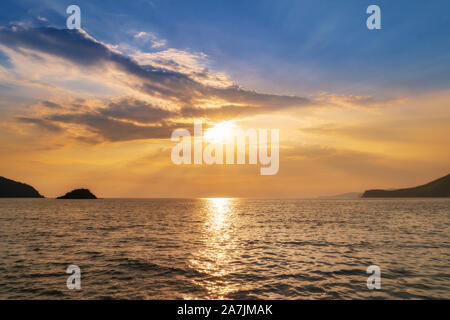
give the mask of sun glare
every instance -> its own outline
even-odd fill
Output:
[[[222,143],[226,142],[227,138],[233,135],[233,130],[237,127],[233,122],[229,121],[222,121],[213,127],[206,130],[204,136],[205,139],[213,143]]]

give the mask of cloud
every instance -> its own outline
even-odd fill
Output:
[[[34,125],[38,127],[47,131],[54,132],[60,132],[64,130],[59,126],[45,119],[34,118],[22,117],[17,117],[17,120],[23,123],[33,124]]]
[[[46,107],[53,109],[61,109],[62,107],[61,105],[50,101],[41,101],[41,104]]]
[[[385,120],[372,119],[372,121],[356,124],[342,124],[330,123],[318,126],[302,128],[299,131],[319,136],[338,137],[347,141],[359,141],[365,144],[373,143],[382,144],[385,148],[391,144],[402,144],[407,146],[411,143],[419,144],[422,143],[429,146],[444,140],[449,136],[445,134],[448,130],[448,124],[450,120],[448,116],[432,116],[425,118],[415,119],[411,117],[407,118],[404,117]]]
[[[26,117],[17,117],[16,120],[22,123],[29,123],[49,131],[58,132],[64,130],[73,138],[79,141],[92,144],[100,143],[106,141],[123,141],[143,139],[169,139],[172,131],[184,125],[169,120],[170,118],[178,116],[178,112],[164,109],[147,102],[131,97],[123,97],[111,101],[98,107],[99,101],[91,101],[87,100],[57,104],[49,101],[43,101],[39,102],[51,109],[47,112]],[[74,103],[79,108],[73,108]]]
[[[216,108],[187,108],[171,111],[133,97],[123,97],[109,102],[101,107],[93,109],[87,105],[91,102],[78,103],[78,109],[72,108],[74,102],[66,105],[58,104],[48,101],[41,101],[42,104],[58,112],[48,114],[36,115],[36,118],[26,117],[21,117],[17,119],[22,122],[34,123],[48,130],[52,128],[62,130],[57,123],[65,125],[74,124],[83,126],[96,135],[95,140],[90,136],[87,140],[91,143],[99,142],[103,140],[114,141],[120,141],[140,139],[164,139],[169,138],[172,130],[181,127],[186,127],[184,120],[191,118],[202,118],[214,121],[225,120],[250,116],[267,111],[268,107],[257,107],[228,105]],[[76,139],[82,141],[84,140],[78,135]]]
[[[144,42],[150,42],[152,48],[158,48],[166,46],[167,42],[165,39],[159,39],[155,34],[148,32],[141,31],[141,32],[136,33],[134,36],[134,38],[140,40]]]
[[[2,66],[6,68],[12,68],[13,66],[13,65],[10,60],[10,59],[4,52],[0,50],[0,66]]]
[[[23,57],[14,62],[37,61],[46,68],[35,70],[35,74],[45,73],[47,81],[60,78],[62,84],[72,81],[71,74],[77,77],[86,75],[86,80],[93,81],[89,88],[95,87],[95,81],[101,81],[115,88],[127,88],[120,91],[121,98],[108,97],[109,101],[101,98],[95,99],[96,90],[90,92],[91,96],[86,100],[61,94],[57,95],[53,94],[53,100],[41,100],[39,105],[45,107],[46,111],[38,110],[35,114],[16,118],[19,122],[31,124],[55,132],[65,129],[78,140],[93,143],[101,141],[122,141],[140,139],[152,139],[169,138],[172,130],[185,125],[186,119],[205,118],[214,121],[252,116],[256,114],[275,112],[290,108],[310,106],[317,103],[303,97],[263,93],[242,88],[232,83],[221,76],[217,76],[202,65],[203,54],[193,54],[173,49],[169,49],[155,53],[136,53],[135,57],[124,54],[115,47],[98,41],[84,31],[50,28],[31,28],[15,26],[8,28],[0,28],[0,47],[8,49],[8,54]],[[151,34],[140,32],[135,35],[136,39],[154,38]],[[82,127],[78,131],[70,130],[74,125]],[[54,92],[58,84],[47,87]],[[89,99],[101,103],[89,103]],[[26,70],[33,65],[27,64]],[[47,83],[38,78],[38,82]]]
[[[318,103],[327,104],[343,107],[383,107],[390,106],[396,104],[404,103],[407,100],[404,98],[377,98],[370,96],[344,95],[333,94],[327,93],[320,93],[315,99]]]
[[[150,125],[139,125],[134,123],[121,121],[105,117],[99,113],[91,112],[93,113],[71,114],[58,114],[52,115],[45,119],[45,123],[51,123],[56,122],[68,124],[76,124],[85,126],[87,129],[109,141],[124,141],[142,139],[162,139],[169,138],[172,131],[179,126],[166,124],[148,126]]]
[[[129,78],[127,85],[147,95],[168,101],[179,105],[199,107],[208,100],[219,99],[225,103],[234,104],[243,104],[257,106],[269,106],[276,108],[285,104],[300,106],[304,106],[312,103],[309,99],[295,96],[291,96],[268,94],[247,90],[235,85],[229,86],[225,88],[202,84],[186,74],[161,68],[157,68],[151,65],[141,65],[134,59],[119,52],[96,40],[83,31],[51,28],[25,28],[16,26],[12,28],[0,28],[0,44],[16,50],[28,49],[59,57],[67,60],[84,68],[88,67],[105,71],[111,68],[126,74]]]
[[[143,101],[130,97],[126,97],[118,101],[110,102],[107,107],[98,109],[98,112],[103,116],[117,119],[133,121],[143,123],[157,123],[168,118],[176,116],[177,112],[173,112]]]
[[[192,108],[186,107],[179,110],[169,110],[145,101],[125,96],[105,103],[87,100],[63,103],[57,103],[49,101],[41,101],[40,104],[50,109],[33,117],[18,117],[17,121],[31,123],[50,131],[63,131],[61,126],[74,125],[81,126],[89,132],[86,137],[80,134],[81,130],[74,130],[76,140],[93,143],[99,143],[103,141],[122,141],[142,139],[168,139],[174,129],[182,127],[190,127],[186,123],[186,119],[201,118],[212,121],[217,121],[248,117],[263,113],[270,112],[270,106],[262,107],[228,105],[215,108]],[[283,109],[289,109],[290,105],[286,104]]]
[[[208,67],[210,65],[206,54],[171,48],[154,52],[143,52],[122,44],[118,47],[125,49],[132,58],[142,65],[151,65],[157,68],[161,68],[189,75],[194,80],[203,84],[218,87],[227,87],[233,85],[233,84],[224,73],[216,72],[218,71],[211,72]]]
[[[291,95],[271,94],[245,89],[209,72],[201,61],[206,57],[202,54],[191,54],[173,49],[150,53],[136,52],[127,56],[115,47],[96,40],[83,31],[51,28],[28,28],[16,26],[12,28],[0,28],[0,44],[10,50],[45,60],[48,55],[63,59],[77,66],[82,70],[92,71],[97,82],[104,77],[106,83],[114,82],[126,87],[129,91],[124,91],[121,98],[110,98],[110,102],[102,102],[94,106],[86,106],[86,101],[77,101],[70,104],[56,101],[41,101],[41,105],[51,110],[33,116],[28,115],[24,121],[55,131],[62,126],[79,125],[89,134],[84,138],[92,143],[99,141],[122,141],[140,139],[152,139],[169,138],[172,130],[184,125],[187,119],[200,118],[215,121],[248,118],[258,115],[285,111],[289,109],[333,105],[341,107],[380,106],[398,103],[398,99],[377,99],[372,97],[336,95],[323,93],[312,99]],[[137,39],[155,39],[154,34],[140,32],[133,36]],[[77,134],[76,139],[83,140],[83,134]],[[59,61],[49,61],[50,66]],[[130,90],[136,94],[130,96]]]
[[[228,120],[253,116],[260,114],[273,112],[275,110],[270,106],[259,107],[244,105],[246,106],[234,105],[225,105],[220,107],[210,108],[192,108],[190,107],[182,108],[180,112],[183,117],[190,118],[206,118],[213,121]],[[292,107],[297,104],[291,104],[287,103],[277,108],[277,111],[281,111]]]

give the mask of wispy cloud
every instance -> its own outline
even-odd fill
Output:
[[[151,48],[160,48],[166,46],[167,42],[165,39],[159,39],[155,34],[148,32],[147,32],[142,31],[135,34],[134,37],[136,39],[143,42],[149,43],[151,44]]]
[[[398,97],[392,98],[376,98],[372,96],[345,95],[339,94],[333,94],[322,92],[315,97],[315,101],[325,104],[338,106],[343,107],[383,107],[390,106],[395,104],[404,103],[407,99]]]
[[[59,126],[45,119],[34,118],[22,117],[17,117],[17,120],[24,123],[32,124],[38,127],[47,131],[56,132],[60,132],[64,130]]]

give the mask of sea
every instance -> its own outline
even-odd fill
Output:
[[[301,199],[269,199],[210,198],[206,199],[109,199],[87,200],[25,199],[0,199],[0,299],[450,299],[450,199],[357,199],[353,200]],[[72,275],[73,265],[79,272],[79,289],[67,285]],[[378,288],[373,286],[376,272],[379,280]]]

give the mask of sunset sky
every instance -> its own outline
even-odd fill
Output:
[[[414,186],[450,173],[450,2],[372,1],[289,1],[172,1],[168,0],[110,1],[2,1],[0,8],[0,176],[31,184],[47,197],[59,196],[74,188],[87,187],[99,197],[309,197],[360,191],[371,188],[390,188]],[[169,138],[175,128],[192,129],[194,119],[200,119],[212,126],[227,120],[242,128],[280,129],[280,163],[278,175],[261,176],[256,165],[174,165],[169,154],[176,143]],[[365,9],[373,3],[381,6],[382,30],[367,30]],[[67,30],[66,7],[76,3],[81,9],[81,31]]]

